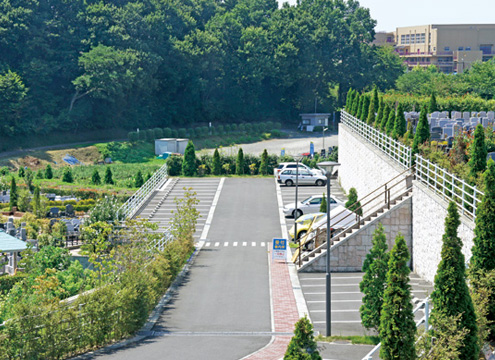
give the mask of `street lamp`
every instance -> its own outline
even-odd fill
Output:
[[[325,150],[325,131],[329,129],[327,128],[326,128],[323,126],[322,134],[323,138],[323,150]],[[325,153],[326,155],[326,150]]]
[[[297,232],[297,221],[298,209],[298,180],[299,170],[298,172],[299,166],[299,161],[301,161],[303,157],[303,156],[300,155],[292,157],[296,160],[296,181],[295,186],[296,184],[295,191],[295,200],[294,221],[294,242],[296,242],[296,240],[299,240],[299,264],[300,262],[300,252],[301,252],[300,248],[301,244],[300,243],[300,239],[298,239]]]
[[[340,165],[339,163],[331,161],[326,161],[317,164],[319,168],[324,171],[327,179],[327,226],[326,235],[327,237],[326,242],[327,246],[326,263],[326,336],[331,336],[331,287],[330,264],[330,235],[331,231],[330,224],[330,179],[334,168]]]

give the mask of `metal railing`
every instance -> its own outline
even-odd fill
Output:
[[[341,122],[348,126],[352,130],[357,133],[367,141],[379,149],[385,154],[406,169],[412,167],[412,149],[397,141],[371,126],[351,115],[345,111],[342,111],[341,116]]]
[[[429,305],[430,299],[428,296],[424,301],[419,304],[413,311],[413,314],[416,314],[419,310],[424,309],[425,315],[417,322],[416,323],[416,327],[419,328],[423,323],[425,327],[425,331],[428,331],[430,329],[429,320],[430,307]],[[381,343],[380,343],[374,347],[362,360],[373,360],[373,355],[380,349],[381,345]]]
[[[434,190],[445,200],[452,200],[457,203],[460,212],[474,221],[476,214],[476,210],[484,194],[474,186],[469,185],[467,182],[450,173],[449,172],[419,155],[416,155],[416,167],[415,176],[416,180],[424,184],[429,188]]]
[[[165,163],[161,168],[157,170],[149,180],[140,187],[138,191],[131,196],[122,206],[119,211],[120,215],[124,218],[132,218],[135,214],[147,200],[152,193],[158,188],[163,185],[168,178],[167,166]]]

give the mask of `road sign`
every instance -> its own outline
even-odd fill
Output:
[[[285,148],[282,148],[281,153],[282,158],[284,155],[285,157]]]
[[[310,156],[313,157],[314,155],[314,143],[312,142],[310,142]]]
[[[287,239],[284,239],[274,238],[273,241],[272,260],[286,260],[287,243]]]

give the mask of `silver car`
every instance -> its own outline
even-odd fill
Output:
[[[283,211],[285,216],[292,216],[296,219],[304,214],[315,213],[319,212],[321,204],[323,199],[323,195],[314,195],[298,203],[298,208],[296,214],[295,207],[295,203],[291,203],[284,206]],[[343,206],[344,203],[332,197],[330,199],[330,211],[339,206]]]
[[[326,183],[326,176],[319,174],[315,174],[306,170],[299,169],[298,174],[298,185],[311,185],[324,186]],[[280,172],[277,178],[278,183],[283,184],[287,186],[291,186],[295,185],[296,181],[296,169],[287,169]]]

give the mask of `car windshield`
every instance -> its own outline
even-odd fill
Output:
[[[302,223],[308,220],[312,220],[314,216],[314,214],[305,214],[307,215],[303,215],[298,218],[296,222],[298,223]]]
[[[310,197],[306,199],[300,202],[303,204],[305,204],[309,202],[313,197]]]

